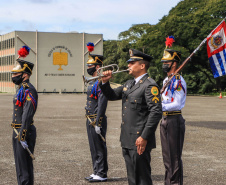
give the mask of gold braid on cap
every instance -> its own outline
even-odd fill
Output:
[[[103,65],[103,63],[96,55],[95,60],[96,63],[98,59]]]
[[[175,51],[173,54],[173,56],[171,56],[171,54],[167,51],[165,49],[164,54],[164,55],[162,59],[160,60],[168,60],[169,61],[174,59],[176,55],[179,59],[180,61],[181,59]],[[169,55],[170,55],[170,56],[169,57]]]
[[[32,75],[32,71],[27,64],[23,64],[23,68],[19,70],[11,70],[14,72],[19,72],[17,73],[22,72],[23,72],[27,67],[31,72]]]
[[[173,57],[175,58],[176,55],[179,59],[180,61],[181,59],[176,52],[174,52]]]
[[[135,58],[142,59],[143,61],[143,57],[133,56],[129,57],[131,58]]]

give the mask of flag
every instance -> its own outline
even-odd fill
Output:
[[[211,32],[207,38],[207,51],[210,64],[214,77],[215,78],[221,76],[226,75],[226,25],[225,21],[221,21],[223,22],[218,26]]]

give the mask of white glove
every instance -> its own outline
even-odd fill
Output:
[[[97,134],[100,134],[101,132],[100,127],[95,125],[95,130]]]
[[[28,148],[27,142],[25,141],[20,141],[21,144],[24,149]]]

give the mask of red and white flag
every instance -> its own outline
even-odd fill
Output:
[[[214,78],[225,75],[226,73],[226,25],[225,21],[223,21],[208,35],[207,40],[207,51],[210,64],[211,67],[213,72]]]

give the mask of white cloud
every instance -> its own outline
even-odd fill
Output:
[[[0,7],[0,16],[2,27],[8,26],[12,26],[14,30],[18,30],[18,27],[22,29],[36,29],[40,31],[59,31],[57,30],[68,31],[72,30],[83,31],[89,33],[89,30],[83,30],[89,28],[93,30],[98,30],[105,35],[110,35],[107,37],[116,39],[115,35],[118,35],[123,25],[128,29],[133,24],[147,23],[156,24],[161,17],[167,14],[170,9],[177,4],[181,0],[150,0],[97,0],[93,1],[89,0],[78,1],[74,0],[25,0],[15,1],[17,0],[9,1],[4,0]],[[110,36],[114,34],[114,38]],[[4,30],[8,32],[10,30]]]
[[[49,3],[53,2],[53,0],[25,0],[32,3]]]

